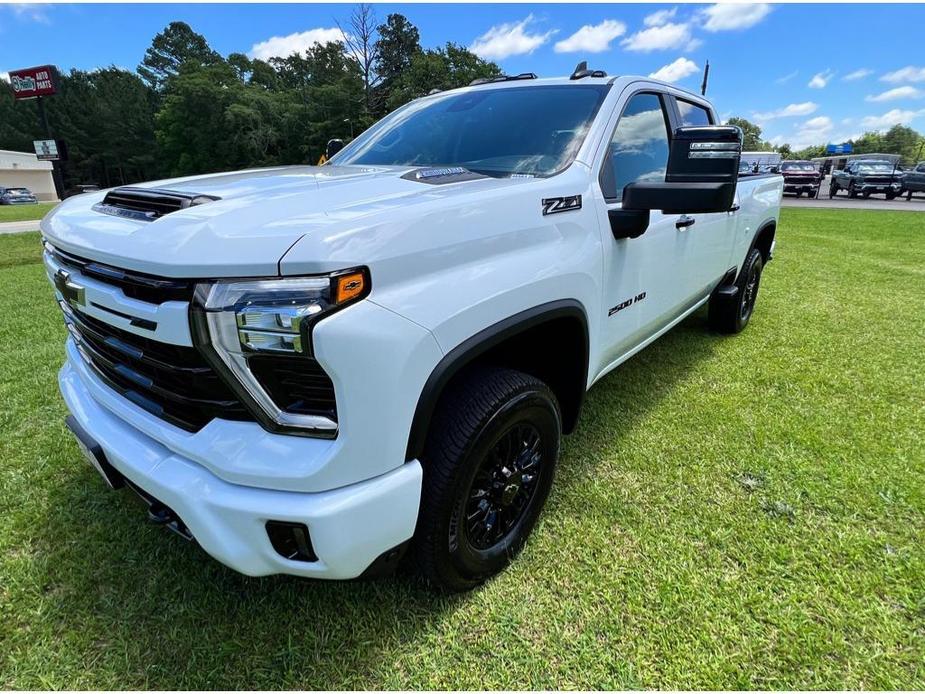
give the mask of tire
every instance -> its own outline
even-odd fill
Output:
[[[499,368],[477,368],[459,377],[444,393],[434,415],[422,462],[424,471],[420,511],[409,556],[430,585],[442,591],[457,592],[472,589],[503,570],[523,547],[539,516],[551,488],[561,440],[561,415],[555,395],[542,381],[521,372]]]
[[[863,191],[861,195],[862,195],[863,199],[869,199],[871,194],[871,193],[867,191]]]
[[[907,192],[907,202],[911,201],[912,199],[912,192],[911,190]]]
[[[802,197],[802,191],[800,190],[799,189],[796,193],[796,197],[798,198]]]
[[[741,332],[747,326],[754,311],[764,262],[761,252],[757,249],[752,249],[749,253],[735,284],[738,290],[734,298],[729,299],[715,293],[710,299],[708,311],[708,319],[712,328],[720,333],[733,334]]]
[[[834,181],[830,184],[828,196],[830,200],[836,196],[839,189],[837,184]]]
[[[850,181],[847,190],[849,198],[857,198],[858,194],[855,188],[854,181]]]
[[[897,194],[893,192],[889,192],[885,194],[886,200],[890,201],[895,199],[897,196]]]

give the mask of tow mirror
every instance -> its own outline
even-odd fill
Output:
[[[675,129],[671,144],[667,169],[664,182],[635,182],[624,186],[621,209],[610,211],[609,216],[614,238],[634,238],[644,232],[649,222],[649,210],[660,210],[667,214],[686,214],[724,212],[730,210],[734,201],[742,143],[742,131],[736,126],[694,126]]]

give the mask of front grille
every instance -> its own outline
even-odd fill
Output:
[[[862,179],[864,184],[877,185],[887,185],[893,182],[892,177],[888,176],[866,176]]]
[[[195,287],[195,280],[162,278],[143,273],[121,269],[79,257],[56,248],[46,242],[45,249],[58,265],[70,270],[75,270],[83,274],[119,288],[128,297],[154,304],[158,304],[168,301],[191,301]]]
[[[251,415],[194,348],[167,344],[124,331],[79,311],[61,301],[67,325],[84,360],[107,384],[129,400],[151,413],[187,431],[196,432],[213,419],[252,420]]]

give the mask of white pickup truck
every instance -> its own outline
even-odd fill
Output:
[[[471,588],[504,568],[530,535],[549,493],[562,437],[576,426],[584,394],[596,381],[705,304],[714,328],[735,334],[750,322],[763,268],[772,257],[783,182],[778,174],[737,179],[741,134],[736,128],[717,125],[716,111],[703,98],[659,81],[584,71],[562,79],[503,78],[418,99],[373,125],[322,167],[299,166],[189,177],[86,194],[65,201],[42,221],[44,261],[70,334],[59,379],[71,431],[111,487],[128,486],[148,503],[149,515],[239,572],[344,579],[390,570],[405,555],[433,585],[450,591]]]

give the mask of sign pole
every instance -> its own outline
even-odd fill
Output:
[[[53,179],[57,196],[59,200],[64,200],[64,187],[63,180],[58,160],[52,160],[53,174]],[[53,137],[44,106],[44,98],[39,95],[36,99],[39,117],[47,139],[54,139]]]

